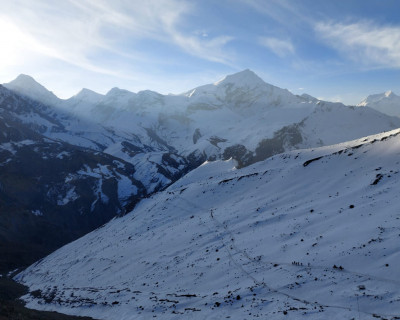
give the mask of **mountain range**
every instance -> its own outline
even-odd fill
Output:
[[[226,180],[260,176],[261,166],[266,166],[265,171],[278,172],[272,179],[277,182],[281,173],[284,180],[276,189],[291,190],[285,165],[299,166],[299,158],[307,162],[312,154],[325,154],[317,163],[326,163],[325,153],[340,154],[340,159],[353,159],[353,148],[363,150],[371,154],[377,153],[373,140],[390,140],[394,149],[397,133],[383,133],[400,127],[400,117],[383,113],[389,100],[395,111],[397,103],[395,93],[371,96],[358,106],[349,106],[320,100],[306,94],[300,96],[266,83],[249,69],[226,77],[220,81],[195,88],[181,94],[164,95],[151,91],[132,92],[113,87],[105,96],[85,88],[69,99],[60,99],[29,76],[21,75],[11,82],[0,87],[0,210],[0,255],[0,271],[26,266],[64,245],[101,226],[116,216],[121,217],[92,234],[112,248],[125,242],[102,231],[125,222],[139,242],[146,239],[159,249],[151,237],[156,234],[172,246],[169,237],[186,233],[163,225],[187,219],[181,213],[196,210],[198,198],[208,204],[218,201],[210,211],[237,206],[244,209],[252,198],[268,196],[275,187],[269,181],[259,177],[269,188],[264,189],[250,178],[255,184],[243,185],[235,197],[222,197],[220,191]],[[42,276],[49,260],[17,278],[41,294],[25,298],[36,308],[55,309],[54,304],[38,305],[52,296],[58,298],[60,312],[87,314],[79,301],[69,300],[58,290],[49,290],[50,279]],[[184,197],[186,204],[168,205],[169,197],[178,184],[183,194],[187,185],[196,185],[199,193]],[[301,179],[308,186],[319,174],[312,172],[307,179],[305,171],[297,171],[296,187]],[[82,301],[89,299],[94,310],[93,316],[101,318],[101,310],[93,307],[99,301],[82,292]],[[93,241],[73,253],[84,252],[87,258],[94,252]],[[216,185],[216,199],[200,196],[211,192],[202,185]],[[86,263],[84,258],[71,262],[66,257],[64,264],[85,270],[79,263]],[[340,177],[343,165],[332,161],[332,175],[337,171]],[[148,265],[143,250],[143,256],[130,255],[144,266]],[[342,145],[324,147],[361,138],[344,149]],[[377,183],[393,173],[384,173],[376,172]],[[127,262],[123,259],[112,258],[118,269]],[[329,175],[322,180],[329,186],[331,180],[337,182],[333,176]],[[122,245],[121,257],[128,253],[123,250],[137,250]],[[105,308],[118,305],[105,299]],[[280,220],[272,219],[267,225],[275,226]],[[224,231],[223,224],[219,224],[218,238]],[[226,170],[237,177],[215,178],[227,175]],[[277,228],[292,222],[285,218]],[[309,150],[299,152],[297,159],[292,157],[300,148]],[[181,248],[185,252],[197,249],[189,244],[187,249]],[[122,290],[120,284],[112,283],[110,287]],[[38,277],[44,280],[42,287],[35,282]],[[148,221],[151,225],[144,232],[140,231]],[[174,294],[180,295],[178,288],[187,286],[179,283]],[[149,317],[148,310],[135,316]],[[366,159],[366,166],[372,167],[374,161]],[[93,277],[99,277],[99,270],[94,268]],[[192,212],[189,222],[197,221]],[[98,293],[99,282],[92,282]],[[375,138],[364,138],[374,134],[382,134]],[[114,270],[106,262],[105,270]],[[69,292],[63,284],[56,284],[61,288]],[[97,259],[110,259],[100,254]],[[294,161],[287,164],[286,156]],[[203,233],[195,228],[193,234]],[[319,308],[324,304],[320,303],[312,306]],[[248,244],[247,251],[252,248],[253,244]],[[174,215],[180,207],[183,211]],[[181,273],[180,266],[174,271]],[[162,290],[171,289],[170,284]],[[361,174],[370,177],[364,170]],[[318,192],[310,187],[309,192]],[[229,264],[238,264],[232,259]],[[258,194],[260,188],[266,192]],[[233,228],[240,229],[240,223]],[[187,312],[178,308],[177,312]],[[77,280],[71,275],[71,281]]]
[[[249,70],[230,75],[216,83],[202,86],[177,95],[163,95],[149,90],[136,93],[116,88],[111,89],[105,96],[86,89],[67,100],[61,100],[30,77],[22,75],[5,86],[11,90],[46,105],[51,105],[55,110],[68,114],[70,118],[91,120],[89,125],[70,120],[65,127],[69,135],[50,132],[48,136],[85,147],[93,148],[123,159],[135,165],[143,166],[142,158],[137,154],[150,153],[173,153],[186,159],[192,159],[196,165],[208,160],[235,158],[243,166],[266,158],[276,153],[292,149],[305,148],[333,144],[399,127],[399,119],[387,117],[368,108],[356,108],[337,103],[321,101],[308,95],[296,96],[288,91],[266,83],[253,72]],[[161,186],[148,181],[146,186],[150,193]],[[133,145],[131,150],[124,141]]]

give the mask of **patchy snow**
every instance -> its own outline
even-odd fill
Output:
[[[33,210],[31,211],[33,215],[38,216],[43,216],[43,212],[41,210],[37,209],[35,210]]]
[[[127,177],[122,175],[117,174],[118,176],[117,181],[118,179],[118,196],[122,203],[124,203],[124,201],[128,200],[128,198],[138,193],[138,188],[134,185],[133,185],[131,180]]]
[[[16,153],[16,150],[14,148],[14,143],[6,142],[8,143],[4,143],[0,145],[0,147],[1,149],[9,152],[13,155],[17,154]]]
[[[66,205],[70,202],[72,202],[79,198],[79,196],[75,191],[75,187],[73,187],[67,191],[64,197],[61,196],[63,195],[59,195],[59,199],[57,201],[57,205],[62,206]]]
[[[103,177],[106,178],[110,178],[114,176],[108,167],[109,166],[97,164],[97,167],[93,168],[87,165],[84,165],[84,168],[78,171],[77,173],[83,175],[90,176],[95,178],[99,178]]]
[[[16,142],[8,142],[0,144],[0,150],[5,150],[9,152],[13,155],[15,155],[17,151],[16,149],[17,149],[21,147],[36,144],[36,142],[32,140],[28,139],[24,140],[23,140]]]
[[[65,151],[63,151],[59,153],[56,157],[58,159],[64,159],[64,157],[66,157],[70,156],[70,153]]]
[[[243,169],[234,169],[231,161],[205,164],[165,190],[139,203],[130,214],[112,221],[103,227],[60,249],[16,276],[17,280],[29,286],[37,294],[24,296],[28,307],[94,317],[100,319],[149,319],[155,316],[164,319],[352,319],[398,319],[400,312],[400,257],[398,247],[400,232],[399,194],[400,130],[328,147],[285,153]]]
[[[45,128],[48,132],[49,134],[52,130],[52,128],[56,126],[55,124],[44,118],[41,114],[31,112],[29,113],[22,114],[18,117],[23,123],[27,124],[31,124],[33,123],[37,126]]]
[[[107,204],[109,201],[109,197],[105,194],[103,193],[102,189],[103,183],[103,179],[98,179],[97,186],[94,191],[95,196],[96,194],[96,199],[92,202],[91,207],[91,212],[93,212],[97,203],[100,202]]]
[[[135,170],[134,177],[135,179],[142,182],[146,187],[148,193],[151,193],[163,186],[165,186],[171,183],[171,180],[167,179],[163,174],[159,172],[158,168],[158,164],[162,163],[162,157],[163,153],[158,153],[140,154],[133,158],[136,171]]]

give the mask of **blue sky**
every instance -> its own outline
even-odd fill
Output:
[[[180,93],[200,85],[214,82],[226,75],[250,68],[267,82],[289,90],[296,94],[307,93],[322,99],[355,104],[369,94],[391,90],[400,95],[400,1],[395,0],[220,0],[46,0],[0,0],[0,83],[9,82],[21,73],[29,74],[60,97],[68,98],[84,87],[104,94],[114,86],[134,91],[149,89],[163,93]]]

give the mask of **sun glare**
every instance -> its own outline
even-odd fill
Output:
[[[26,43],[27,37],[13,24],[4,20],[0,20],[0,70],[8,66],[18,64],[24,56],[24,48],[27,44]]]
[[[48,51],[35,39],[29,34],[17,26],[12,22],[0,16],[0,71],[4,70],[13,66],[19,66],[26,65],[29,61],[31,62],[37,54],[45,54],[49,55]]]

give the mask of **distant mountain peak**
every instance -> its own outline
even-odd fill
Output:
[[[112,96],[124,94],[133,94],[133,93],[127,90],[118,88],[119,87],[115,87],[111,89],[107,92],[106,96]]]
[[[300,97],[306,100],[311,102],[315,102],[315,103],[319,101],[320,100],[308,94],[304,93],[300,95]]]
[[[385,97],[388,97],[396,95],[392,92],[394,91],[389,90],[384,93]]]
[[[392,116],[396,116],[400,117],[400,96],[397,96],[393,91],[389,90],[383,93],[370,95],[359,103],[357,106],[362,107],[370,107],[375,109],[379,111]]]
[[[21,74],[17,76],[18,77],[7,84],[6,85],[8,86],[28,88],[33,89],[45,91],[49,92],[46,88],[39,83],[32,77],[28,75],[24,74]]]
[[[226,84],[234,84],[238,86],[245,86],[250,87],[258,85],[265,85],[266,83],[255,73],[249,69],[244,70],[234,74],[229,75],[225,77],[221,80],[213,84],[217,86],[222,86]]]
[[[92,90],[85,88],[82,89],[78,92],[79,93],[74,96],[77,97],[83,97],[94,96],[103,97],[103,95],[96,92]]]
[[[86,102],[96,103],[100,101],[104,98],[104,95],[98,93],[89,89],[83,88],[80,92],[71,98],[71,99],[75,100],[88,101]]]
[[[24,74],[20,74],[17,78],[10,82],[3,85],[8,89],[14,91],[20,94],[30,98],[34,100],[37,100],[43,103],[51,104],[55,103],[59,100],[56,95],[54,95],[51,91],[47,90],[44,86],[39,83],[32,77],[28,75]]]
[[[369,95],[369,96],[361,101],[357,106],[367,106],[370,104],[375,103],[379,101],[387,100],[389,97],[389,99],[393,99],[400,98],[391,90],[389,90],[383,93]]]
[[[18,77],[11,82],[26,83],[28,82],[37,83],[37,82],[32,76],[24,74],[21,74],[17,76]]]

